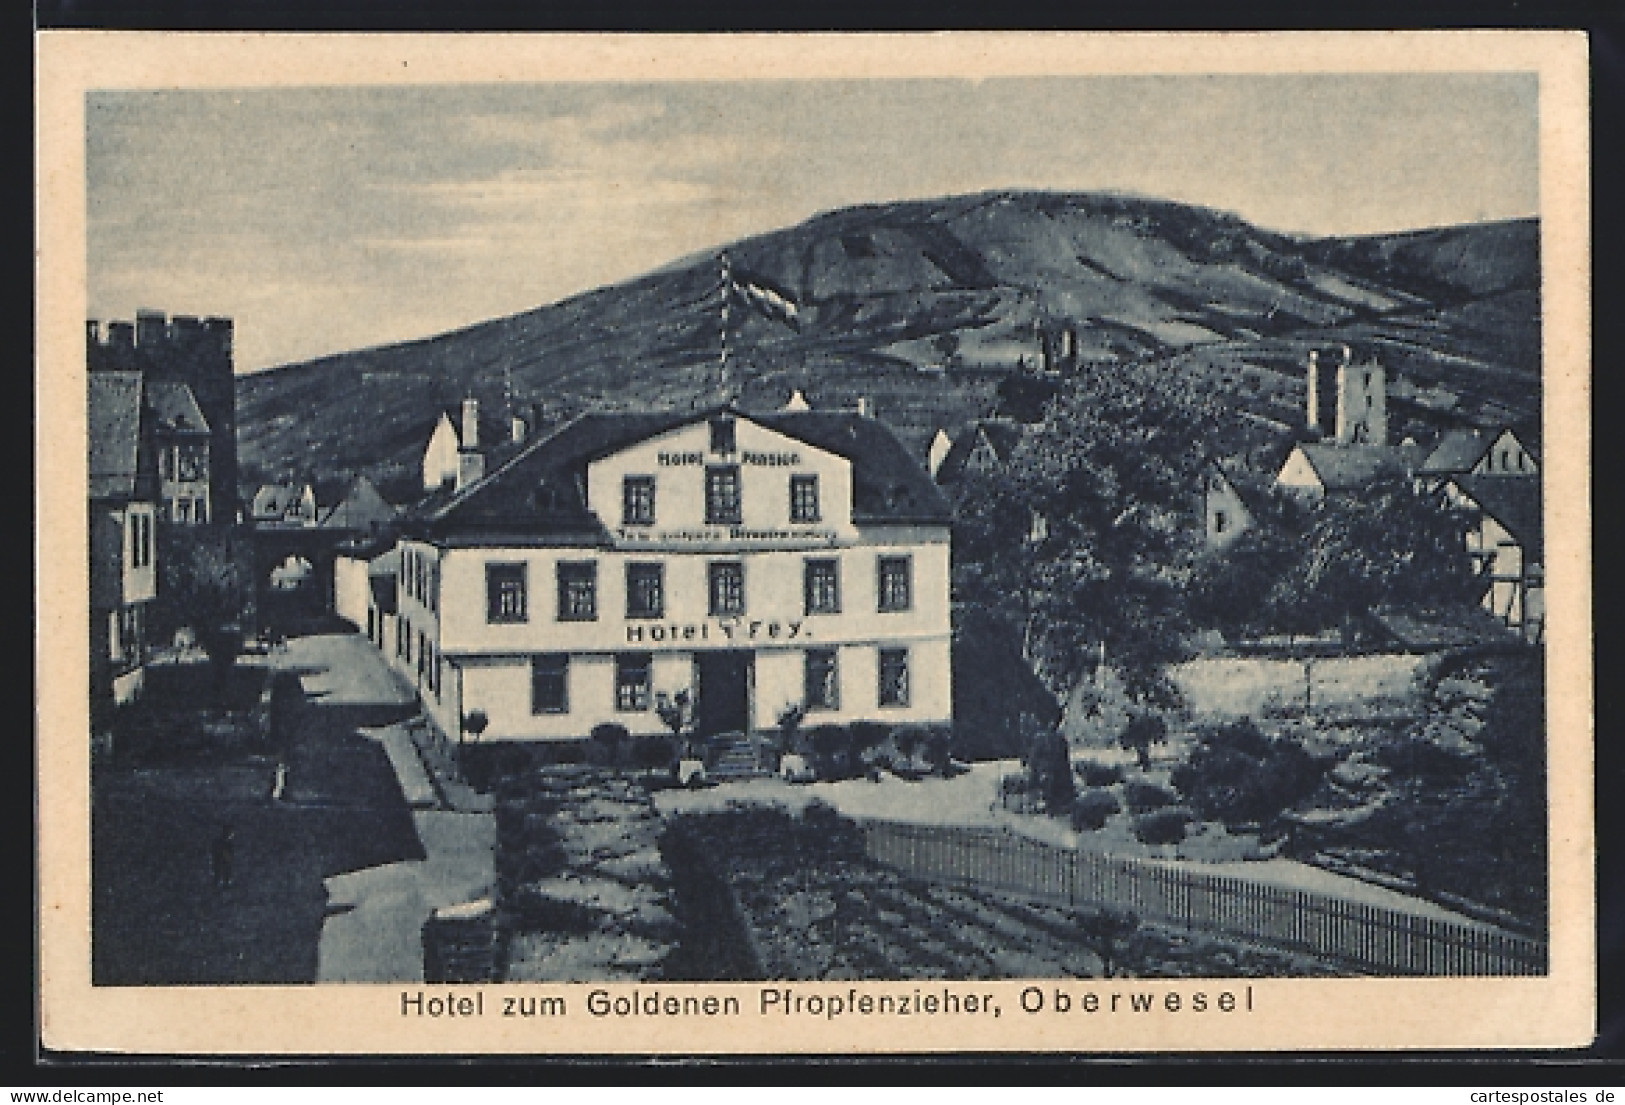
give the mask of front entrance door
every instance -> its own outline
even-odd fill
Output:
[[[749,699],[753,654],[746,649],[697,653],[696,658],[698,681],[697,733],[703,737],[731,731],[744,732],[749,728]]]

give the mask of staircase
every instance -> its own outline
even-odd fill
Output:
[[[712,739],[711,746],[710,764],[707,771],[710,778],[720,781],[772,776],[771,766],[763,763],[758,757],[758,743],[742,733],[724,733]]]

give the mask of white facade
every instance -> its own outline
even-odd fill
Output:
[[[449,416],[443,411],[431,435],[423,456],[422,473],[423,486],[425,490],[434,490],[449,482],[455,481],[458,475],[460,443],[457,432]]]
[[[358,629],[365,632],[370,599],[368,576],[369,563],[361,556],[339,555],[334,560],[334,608],[336,614]]]
[[[392,664],[419,687],[426,711],[454,738],[464,717],[479,709],[489,720],[481,741],[578,739],[602,722],[620,723],[635,735],[667,733],[655,707],[658,698],[686,691],[697,700],[702,731],[771,730],[785,707],[805,702],[812,674],[830,701],[810,709],[806,724],[855,721],[937,723],[951,718],[949,529],[947,523],[854,523],[853,461],[742,417],[728,418],[732,439],[723,451],[703,418],[619,448],[585,464],[585,501],[608,533],[607,542],[415,537],[400,542],[399,626],[383,647]],[[738,510],[719,513],[712,481],[724,477],[737,492],[723,497]]]
[[[1325,495],[1325,487],[1305,452],[1300,446],[1293,448],[1276,477],[1277,486],[1292,493],[1318,499]]]

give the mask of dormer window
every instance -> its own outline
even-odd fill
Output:
[[[723,416],[711,419],[709,423],[710,441],[710,451],[715,454],[731,454],[737,451],[736,424],[734,418]]]

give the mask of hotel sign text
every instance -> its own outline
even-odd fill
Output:
[[[741,619],[716,619],[695,623],[677,623],[629,624],[625,626],[627,643],[640,645],[659,644],[673,645],[722,644],[798,640],[811,636],[802,620]]]

